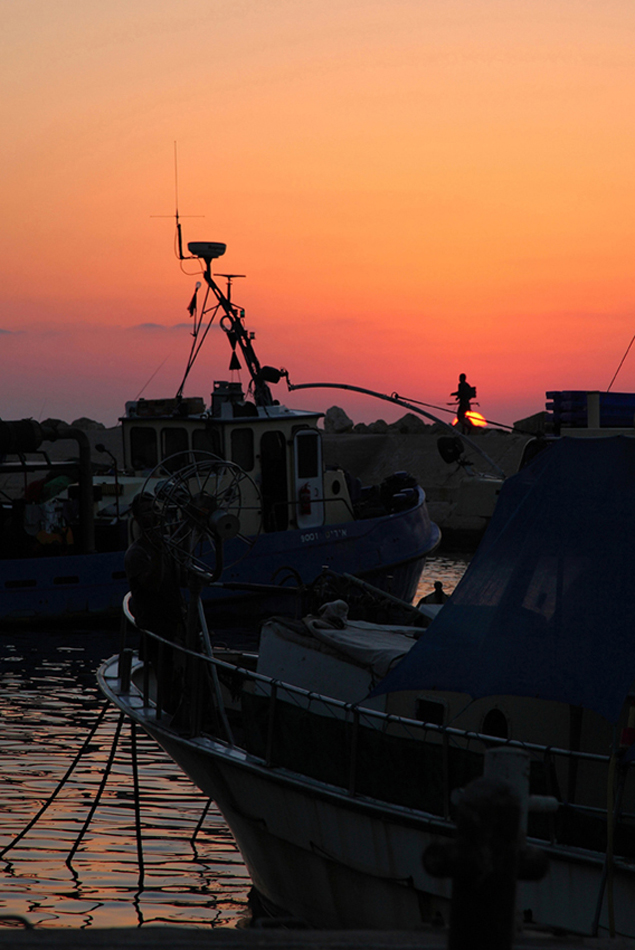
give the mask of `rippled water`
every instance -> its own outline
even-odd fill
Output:
[[[111,707],[60,792],[28,833],[0,860],[0,913],[24,914],[31,922],[52,926],[131,926],[160,923],[232,926],[245,914],[249,879],[229,831],[212,804],[195,839],[191,840],[203,815],[207,800],[149,738],[137,731],[135,744],[139,784],[138,809],[141,832],[141,858],[137,846],[131,726],[124,721],[101,799],[69,865],[65,862],[77,841],[96,798],[110,758],[120,715]],[[117,637],[102,631],[86,633],[50,633],[5,635],[0,642],[0,701],[2,765],[0,776],[0,851],[15,838],[52,796],[80,750],[104,705],[93,676],[100,659],[116,651]]]
[[[415,604],[418,597],[429,593],[433,590],[435,581],[440,581],[443,585],[443,589],[447,594],[451,594],[466,570],[471,558],[469,554],[452,553],[452,555],[431,557],[427,560],[424,574],[420,582]]]
[[[8,633],[0,636],[0,851],[10,845],[41,811],[39,819],[0,859],[0,915],[19,914],[44,927],[135,926],[158,923],[201,926],[235,926],[247,916],[248,876],[230,833],[214,805],[209,803],[152,740],[119,719],[119,712],[109,707],[89,743],[85,744],[104,707],[94,679],[100,660],[118,651],[118,633],[106,631]],[[437,579],[450,594],[465,570],[469,559],[459,556],[430,558],[418,595],[429,593]],[[139,792],[135,795],[135,760]]]

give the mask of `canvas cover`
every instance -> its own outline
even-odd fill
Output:
[[[275,618],[265,624],[266,628],[277,636],[298,643],[308,649],[327,652],[370,672],[375,681],[381,679],[413,647],[413,627],[377,625],[369,622],[346,620],[340,628],[322,617],[308,616],[300,623],[281,618]]]
[[[622,436],[598,439],[562,438],[536,457],[529,466],[505,482],[489,528],[473,560],[449,601],[406,657],[388,675],[371,694],[427,688],[465,692],[475,698],[503,694],[557,700],[594,710],[615,723],[635,675],[635,439]]]

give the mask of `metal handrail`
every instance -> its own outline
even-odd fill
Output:
[[[585,761],[609,764],[611,755],[573,750],[514,739],[504,739],[470,730],[465,730],[455,727],[423,722],[419,720],[387,713],[361,706],[361,702],[352,703],[325,696],[292,684],[284,683],[262,674],[223,660],[216,656],[207,656],[138,626],[130,607],[130,594],[126,594],[123,604],[125,618],[143,634],[186,655],[270,688],[275,685],[278,694],[282,688],[286,694],[321,703],[326,709],[330,708],[354,715],[358,713],[366,719],[379,721],[389,725],[401,725],[409,729],[423,730],[454,738],[480,742],[486,745],[503,745],[513,748],[517,748],[543,755],[555,755],[565,758],[574,758]],[[629,762],[629,767],[635,764]]]
[[[124,598],[124,617],[138,629],[146,642],[150,638],[196,661],[210,664],[217,709],[226,739],[213,730],[214,739],[236,749],[236,743],[225,712],[218,673],[228,672],[243,692],[247,683],[253,684],[254,695],[268,699],[263,751],[252,756],[268,769],[289,768],[277,754],[278,720],[282,706],[290,704],[318,715],[317,706],[321,708],[322,714],[339,720],[350,728],[347,738],[349,757],[348,776],[336,783],[341,792],[351,798],[369,798],[361,787],[359,774],[361,729],[386,730],[399,726],[403,738],[425,742],[431,733],[441,737],[442,759],[441,812],[435,807],[422,810],[432,819],[449,822],[454,792],[450,783],[449,755],[451,747],[469,749],[474,742],[484,751],[494,745],[526,750],[535,758],[551,762],[556,756],[566,760],[579,760],[609,768],[611,755],[572,750],[511,739],[505,739],[455,727],[424,722],[368,708],[359,704],[335,699],[275,679],[211,655],[193,650],[139,627],[130,608],[130,594]],[[586,814],[607,815],[606,811],[595,806],[563,801],[561,805],[580,815]],[[201,702],[194,698],[199,713],[190,720],[194,725],[192,736],[201,735]],[[559,837],[552,820],[547,837],[553,846],[559,846]],[[144,663],[143,680],[144,707],[149,704],[146,667],[150,664]],[[632,817],[621,813],[617,818],[618,823]],[[397,808],[409,806],[394,800],[393,805]],[[630,763],[624,767],[624,781],[630,767]],[[122,644],[121,667],[125,646],[125,636]]]

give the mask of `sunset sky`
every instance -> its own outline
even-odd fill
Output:
[[[197,277],[192,261],[181,269],[173,251],[175,193],[174,142],[178,148],[179,205],[186,240],[226,241],[229,250],[216,269],[248,275],[236,285],[235,299],[245,306],[262,362],[287,367],[293,382],[340,381],[446,406],[461,371],[477,386],[481,413],[505,424],[544,408],[546,389],[606,389],[635,331],[634,235],[635,227],[635,4],[628,0],[178,0],[4,0],[0,41],[3,220],[0,261],[1,418],[90,416],[112,426],[129,398],[174,395],[189,351],[187,306]],[[400,416],[386,404],[333,392],[288,394],[280,384],[275,396],[299,408],[344,407],[356,422]],[[187,391],[208,398],[213,379],[229,378],[229,348],[222,332],[213,331]],[[614,391],[635,391],[635,345],[614,384]]]

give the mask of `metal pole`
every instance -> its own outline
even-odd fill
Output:
[[[356,793],[357,768],[360,724],[360,717],[359,706],[353,707],[353,717],[351,741],[350,763],[349,774],[349,795],[353,797]]]
[[[278,683],[274,682],[271,685],[271,691],[269,708],[266,751],[265,756],[265,762],[266,766],[271,767],[273,762],[273,751],[274,739],[275,719]]]
[[[213,684],[217,702],[219,714],[228,740],[231,746],[235,745],[233,734],[227,717],[220,684],[216,667],[213,662],[210,664]],[[201,627],[204,645],[208,656],[213,660],[213,651],[203,605],[199,594],[197,592],[198,611]]]

